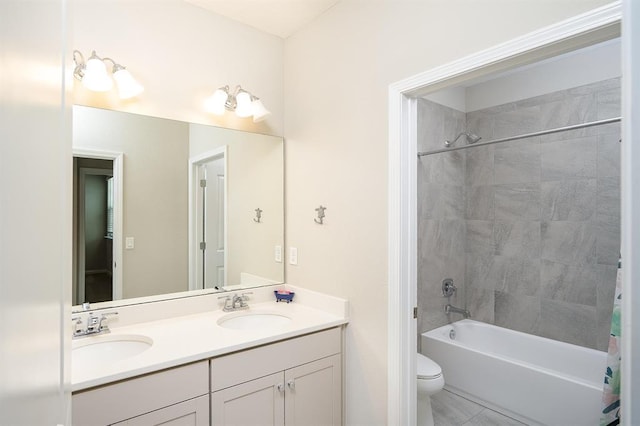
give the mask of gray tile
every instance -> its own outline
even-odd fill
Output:
[[[474,148],[468,152],[466,158],[465,179],[465,183],[470,186],[481,185],[490,185],[494,183],[494,148],[493,144],[488,146],[479,146]]]
[[[454,138],[462,132],[466,132],[466,114],[462,112],[453,109],[447,108],[444,115],[443,127],[445,139],[448,140],[453,141]],[[465,141],[463,135],[456,143],[456,145],[461,144]]]
[[[495,254],[516,257],[525,257],[533,259],[539,258],[540,254],[541,233],[540,232],[540,222],[524,221],[496,221],[494,227],[494,234]]]
[[[484,185],[480,186],[466,186],[465,209],[465,218],[471,220],[490,220],[494,219],[494,185]]]
[[[465,221],[449,220],[427,220],[419,222],[418,249],[418,271],[419,277],[435,277],[438,281],[448,277],[460,270],[460,280],[464,279],[465,260],[464,256],[465,244]]]
[[[597,141],[597,174],[598,178],[607,177],[619,177],[621,170],[621,150],[620,135],[619,131],[614,133],[599,135]]]
[[[621,212],[620,201],[620,181],[618,176],[598,179],[597,184],[597,213],[596,217],[597,233],[597,262],[601,264],[612,265],[617,265],[620,249],[620,216]]]
[[[421,208],[419,211],[422,217],[429,219],[463,219],[465,210],[464,199],[464,187],[459,185],[452,185],[436,183],[437,184],[426,184],[424,193],[421,196]]]
[[[494,137],[497,138],[509,137],[541,130],[541,106],[532,106],[530,107],[518,108],[514,110],[505,112],[496,116],[494,123]]]
[[[468,220],[470,221],[466,221],[466,243],[465,252],[470,253],[493,253],[494,249],[493,230],[493,221]]]
[[[616,266],[618,261],[620,252],[620,233],[621,229],[619,223],[610,224],[606,223],[598,223],[596,226],[596,261],[598,264]]]
[[[583,221],[595,218],[596,208],[596,179],[582,179],[580,180],[574,180],[542,182],[541,187],[541,212],[542,220],[549,221]]]
[[[595,178],[597,174],[596,159],[597,155],[596,142],[596,136],[583,138],[542,144],[541,159],[541,179],[544,181],[552,181],[568,179]]]
[[[540,183],[527,183],[503,185],[495,185],[495,216],[496,220],[508,221],[525,220],[540,220]]]
[[[599,120],[618,117],[621,115],[621,90],[617,88],[600,91],[596,94],[597,106],[597,119]]]
[[[494,133],[493,131],[495,119],[495,115],[484,110],[469,112],[466,117],[467,121],[467,129],[471,132],[483,138],[482,141],[489,141],[494,139]]]
[[[611,330],[611,325],[612,311],[613,305],[607,309],[597,308],[597,321],[595,342],[595,349],[603,351],[607,351],[610,342]]]
[[[469,289],[479,289],[498,290],[514,294],[533,295],[538,295],[540,290],[540,261],[523,257],[495,256],[484,254],[479,255],[467,255],[465,281]]]
[[[489,274],[490,279],[494,282],[494,289],[500,291],[514,295],[536,296],[540,294],[541,283],[540,274],[540,261],[536,259],[531,259],[524,257],[494,256],[494,261]]]
[[[448,152],[430,155],[420,157],[417,168],[418,182],[423,184],[434,183],[439,183],[457,185],[464,185],[465,181],[465,172],[464,174],[466,151],[452,151]]]
[[[489,426],[487,425],[496,426],[521,426],[525,425],[525,424],[487,408],[472,418],[461,426]]]
[[[509,184],[529,182],[539,182],[541,167],[540,144],[536,138],[532,138],[525,140],[517,141],[501,144],[495,148],[494,161],[494,180],[495,184]]]
[[[599,281],[601,278],[601,269],[596,265],[590,265],[574,266],[561,264],[543,260],[541,263],[540,275],[541,289],[541,295],[543,298],[585,305],[596,306],[597,298],[597,289]]]
[[[494,322],[495,303],[494,302],[494,291],[480,288],[468,288],[466,289],[467,297],[466,306],[470,313],[472,319],[479,321],[490,323]]]
[[[481,412],[485,408],[480,405],[445,390],[443,390],[431,396],[431,402],[435,426],[443,426],[462,425],[473,417]]]
[[[588,122],[594,121],[597,116],[597,107],[595,94],[588,94],[582,95],[572,94],[568,94],[561,101],[551,102],[541,106],[541,128],[538,130],[546,129],[550,129]]]
[[[445,109],[440,105],[424,99],[418,99],[417,112],[417,146],[419,151],[423,151],[442,148],[444,140],[444,130],[443,125],[445,113]]]
[[[551,221],[541,223],[541,243],[540,258],[549,261],[571,265],[578,265],[591,264],[595,263],[596,257],[596,230],[593,224],[589,222],[565,222]]]
[[[595,348],[596,344],[596,325],[597,316],[596,307],[545,299],[542,299],[540,303],[541,307],[541,320],[540,335],[548,338],[591,348]]]
[[[499,326],[532,334],[537,334],[540,324],[540,303],[538,297],[518,295],[514,296],[508,293],[497,291],[495,293],[495,324]]]
[[[599,276],[597,288],[597,307],[611,310],[614,300],[615,295],[616,279],[618,269],[617,266],[597,265],[600,274]]]
[[[493,291],[495,287],[495,278],[494,265],[496,256],[492,253],[472,253],[466,255],[465,270],[465,282],[470,289],[488,289]]]

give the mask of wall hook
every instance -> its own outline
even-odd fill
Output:
[[[323,220],[325,216],[325,211],[327,208],[320,205],[319,207],[314,210],[317,212],[317,219],[314,219],[315,222],[319,224],[323,224]]]
[[[261,223],[261,218],[263,210],[259,209],[261,208],[256,208],[258,209],[255,209],[256,214],[256,218],[252,219],[257,223]]]

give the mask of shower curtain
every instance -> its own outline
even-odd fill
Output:
[[[621,338],[621,261],[619,261],[618,266],[613,310],[611,324],[611,329],[608,352],[607,365],[604,380],[604,385],[600,426],[611,426],[620,424],[620,390]]]

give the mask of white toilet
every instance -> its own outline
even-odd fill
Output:
[[[433,426],[434,424],[430,396],[438,392],[443,389],[445,383],[441,368],[436,362],[417,352],[417,426]]]

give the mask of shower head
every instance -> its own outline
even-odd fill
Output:
[[[453,141],[445,140],[445,141],[444,145],[447,147],[451,147],[462,135],[466,136],[467,142],[467,144],[473,144],[477,142],[482,139],[481,137],[475,134],[467,132],[461,132],[455,137]]]

